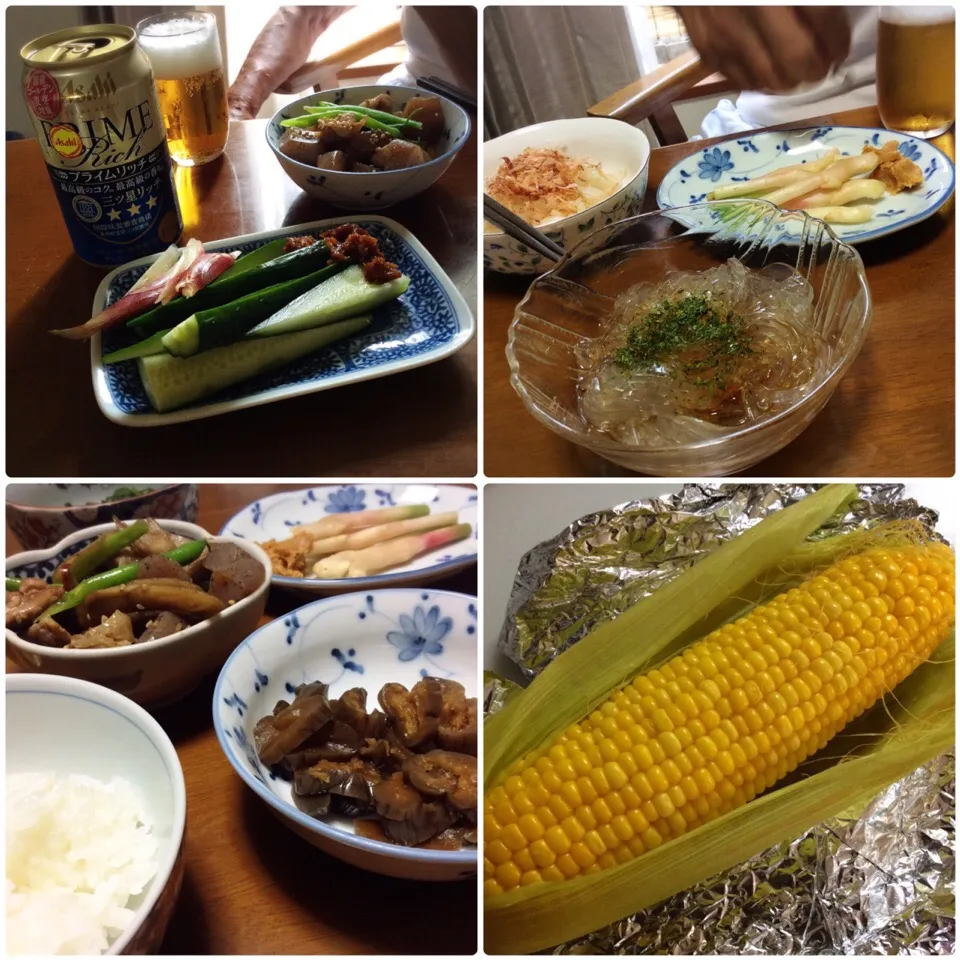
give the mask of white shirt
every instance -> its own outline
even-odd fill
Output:
[[[381,84],[389,85],[414,86],[418,77],[436,77],[456,86],[463,85],[455,79],[453,71],[447,66],[443,53],[432,34],[417,11],[415,7],[403,7],[401,14],[401,28],[404,42],[407,49],[407,58],[405,63],[380,79]],[[475,83],[466,92],[472,95],[476,94]]]

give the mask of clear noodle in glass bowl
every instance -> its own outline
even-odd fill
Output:
[[[630,470],[658,476],[719,476],[743,471],[786,446],[809,425],[825,405],[861,349],[869,330],[872,308],[863,264],[855,249],[839,241],[827,225],[800,212],[782,210],[765,201],[750,199],[700,204],[650,213],[609,225],[582,241],[554,269],[535,280],[517,309],[509,332],[507,350],[512,385],[535,418],[560,436]],[[781,286],[799,288],[807,305],[792,316],[791,333],[812,346],[804,377],[747,416],[692,418],[679,412],[663,413],[657,430],[635,429],[633,424],[609,423],[610,404],[596,404],[597,372],[619,383],[620,372],[601,359],[616,340],[615,326],[625,329],[624,303],[653,302],[652,291],[670,289],[670,281],[679,275],[728,276],[718,269],[732,259],[745,266],[763,294]],[[651,395],[638,391],[637,422],[647,414]],[[614,403],[620,414],[630,404]]]

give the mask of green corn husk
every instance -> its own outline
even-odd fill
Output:
[[[772,568],[858,493],[855,485],[828,485],[770,517],[726,543],[612,621],[602,624],[546,667],[523,693],[510,699],[503,710],[488,719],[484,726],[484,783],[489,789],[510,765],[587,714],[689,630],[702,626],[702,621],[723,602],[744,592],[763,572]],[[637,635],[644,636],[644,643],[637,643]]]
[[[534,884],[490,899],[485,903],[485,950],[490,953],[526,953],[571,940],[678,893],[771,846],[791,839],[822,820],[866,805],[877,792],[949,748],[954,740],[954,638],[952,634],[926,663],[775,788],[747,804],[625,864],[563,882]],[[584,716],[625,681],[674,655],[677,651],[822,568],[871,546],[929,540],[920,524],[896,523],[807,543],[801,541],[823,523],[850,495],[849,488],[827,487],[794,506],[808,510],[774,526],[795,507],[772,516],[722,547],[609,624],[604,624],[554,661],[540,676],[555,675],[545,695],[554,696],[553,707],[537,704],[537,713],[521,707],[538,680],[525,692],[510,696],[502,711],[485,724],[485,750],[496,772],[484,781],[490,788],[516,759],[552,740],[561,731]],[[717,599],[706,577],[731,582],[730,565],[750,565],[751,579]],[[580,671],[567,690],[560,686],[571,669],[553,670],[582,648],[587,648]],[[615,668],[587,670],[591,658],[618,656],[618,648],[627,650]],[[594,638],[640,609],[629,627],[601,638],[604,654]],[[658,597],[680,608],[673,612],[649,603]],[[696,621],[677,630],[678,623],[695,615]],[[557,714],[570,698],[578,705]],[[513,725],[519,722],[528,726],[526,737]],[[726,548],[739,543],[742,549],[735,554]],[[621,677],[609,684],[606,677],[615,672]],[[493,721],[512,714],[509,724]],[[492,743],[494,734],[510,741]],[[662,597],[676,583],[671,599]]]

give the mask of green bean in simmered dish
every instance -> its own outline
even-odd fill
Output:
[[[304,115],[280,121],[285,130],[278,143],[280,152],[298,162],[328,170],[367,173],[418,166],[435,158],[444,128],[442,105],[437,97],[413,97],[397,112],[391,94],[383,93],[358,105],[338,104],[326,101],[304,107]]]
[[[164,638],[215,615],[253,593],[263,584],[268,574],[260,562],[236,543],[194,540],[166,531],[153,520],[141,520],[101,535],[59,567],[57,574],[67,574],[60,583],[33,577],[6,577],[6,626],[26,640],[40,645],[76,649],[120,647]],[[77,559],[83,557],[84,578],[78,579]]]

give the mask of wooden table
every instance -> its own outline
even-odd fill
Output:
[[[281,824],[241,781],[221,752],[212,726],[211,705],[215,677],[211,677],[185,700],[156,716],[178,749],[187,790],[186,869],[183,889],[161,952],[176,955],[284,954],[473,954],[477,948],[477,887],[475,882],[427,883],[397,880],[362,871],[312,848]],[[200,486],[198,524],[216,533],[230,517],[249,502],[296,485],[241,484]],[[473,595],[478,592],[475,567],[432,586]],[[298,604],[273,590],[263,623],[288,612]],[[8,528],[7,556],[22,549]]]
[[[751,476],[788,477],[857,477],[952,476],[954,472],[954,415],[955,245],[954,204],[952,198],[934,217],[909,229],[859,246],[874,301],[873,325],[863,350],[821,414],[804,433],[784,449],[745,472]],[[508,327],[531,279],[487,272],[484,278],[484,472],[489,476],[581,476],[628,475],[626,470],[564,440],[543,427],[528,413],[510,385],[505,350]],[[720,139],[684,143],[652,151],[645,211],[656,209],[655,194],[662,177],[679,161]],[[847,125],[881,127],[876,108],[864,108],[783,126]],[[932,141],[954,159],[953,132]]]
[[[36,140],[7,144],[7,473],[11,476],[151,476],[230,477],[391,476],[474,477],[477,459],[477,341],[449,359],[408,372],[209,419],[160,428],[132,429],[113,424],[98,410],[92,389],[88,346],[48,335],[47,330],[77,324],[88,318],[95,290],[108,271],[84,265],[74,254]],[[192,236],[209,241],[350,214],[325,205],[300,191],[283,172],[264,139],[265,121],[232,122],[225,156],[207,166],[177,169],[178,192],[185,223],[184,241]],[[477,262],[476,133],[443,177],[424,193],[383,212],[411,230],[441,264],[476,314]]]

